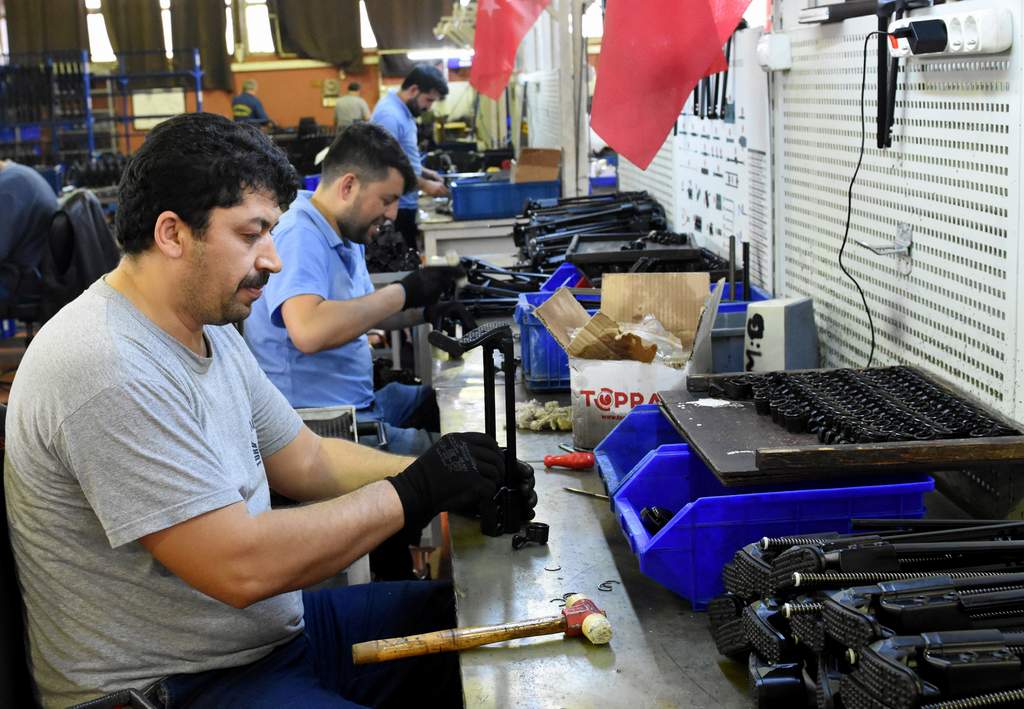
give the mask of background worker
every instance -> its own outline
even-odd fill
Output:
[[[418,197],[417,189],[432,197],[449,196],[449,191],[438,173],[422,166],[418,143],[416,118],[448,94],[448,85],[439,69],[428,64],[418,64],[406,76],[399,90],[387,93],[376,105],[371,120],[384,128],[396,138],[408,158],[416,177],[416,184],[401,196],[394,228],[402,234],[409,248],[418,249],[417,243],[418,229],[417,225]]]
[[[338,98],[334,108],[334,122],[337,133],[356,122],[370,120],[370,111],[367,103],[360,94],[361,85],[357,82],[351,82],[348,86],[348,93]]]
[[[258,85],[255,79],[245,79],[242,84],[242,93],[232,98],[232,111],[235,121],[260,125],[269,124],[271,121],[257,95]]]

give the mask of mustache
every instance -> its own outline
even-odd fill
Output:
[[[267,284],[270,275],[269,272],[263,271],[246,277],[240,284],[239,288],[246,288],[261,289]]]

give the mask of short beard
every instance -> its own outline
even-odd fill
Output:
[[[419,116],[423,113],[423,109],[421,109],[417,102],[416,98],[412,98],[405,102],[407,107],[414,118]]]

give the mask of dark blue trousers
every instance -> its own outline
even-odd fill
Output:
[[[447,653],[358,666],[352,664],[351,646],[355,643],[455,627],[454,597],[450,583],[416,581],[412,582],[385,582],[303,593],[305,629],[302,634],[255,663],[239,667],[170,677],[164,681],[168,709],[225,709],[373,707],[407,707],[411,706],[462,707],[462,695],[457,654]]]

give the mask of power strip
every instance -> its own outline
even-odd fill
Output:
[[[1002,9],[983,9],[946,15],[915,18],[903,18],[890,24],[888,31],[893,33],[902,28],[909,28],[913,23],[941,21],[945,24],[947,36],[946,48],[940,52],[929,52],[929,56],[994,54],[1006,51],[1013,45],[1013,13],[1007,8]],[[890,37],[889,47],[890,55],[894,57],[903,57],[914,56],[908,37]]]

